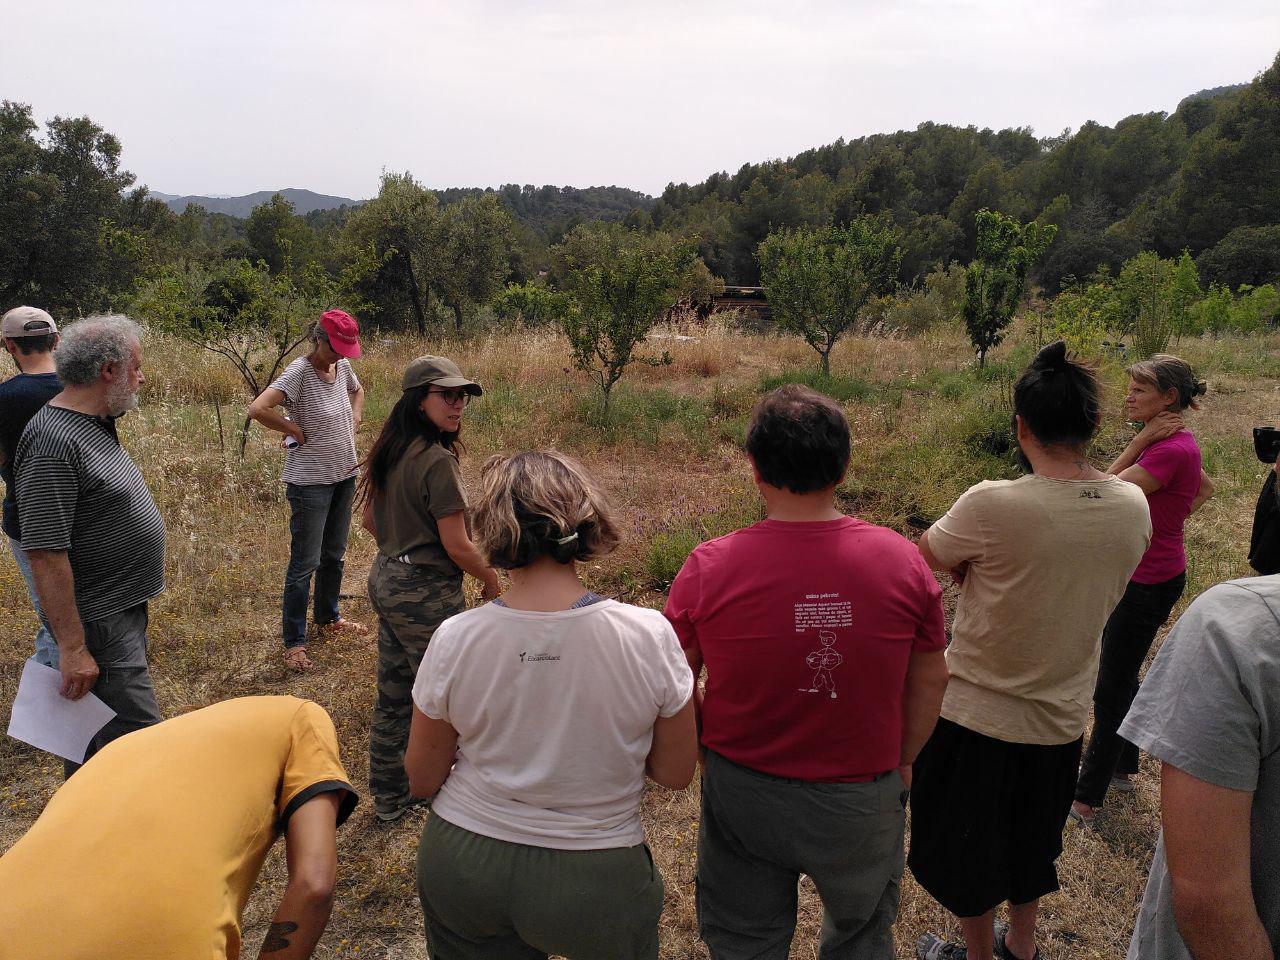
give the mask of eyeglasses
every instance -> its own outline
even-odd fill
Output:
[[[432,394],[440,396],[446,404],[452,406],[460,404],[464,406],[468,405],[472,395],[464,389],[460,388],[449,388],[451,389],[431,390],[427,391],[430,396]]]

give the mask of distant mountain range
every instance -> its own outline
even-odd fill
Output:
[[[453,204],[469,196],[495,194],[518,221],[546,237],[563,232],[576,223],[586,221],[621,221],[634,211],[650,211],[656,203],[655,198],[640,192],[616,186],[570,187],[507,184],[497,188],[448,188],[435,191],[443,204]],[[239,197],[189,195],[179,196],[149,190],[150,196],[162,201],[177,213],[182,213],[189,204],[197,204],[211,214],[223,214],[242,219],[249,217],[253,208],[266,202],[277,192],[293,205],[295,215],[306,216],[316,211],[358,206],[366,201],[320,194],[304,189],[286,189],[278,191],[262,191]]]
[[[259,191],[245,196],[231,197],[190,195],[186,196],[172,195],[153,190],[149,191],[151,196],[164,202],[175,212],[182,213],[189,204],[198,204],[211,213],[221,213],[240,218],[246,218],[254,207],[266,202],[277,192],[293,205],[296,214],[305,215],[316,210],[335,209],[344,206],[355,206],[362,202],[348,198],[320,194],[306,189],[289,188],[276,191]]]

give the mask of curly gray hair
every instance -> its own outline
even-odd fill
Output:
[[[104,366],[130,361],[135,344],[140,344],[143,330],[135,321],[121,314],[93,316],[77,321],[62,329],[59,347],[54,354],[57,372],[64,385],[81,386],[96,383]]]

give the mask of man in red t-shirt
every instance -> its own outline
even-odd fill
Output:
[[[837,403],[807,388],[786,385],[758,402],[745,443],[768,519],[697,547],[675,580],[664,612],[677,631],[696,678],[706,666],[706,689],[698,704],[704,757],[697,893],[700,933],[715,960],[786,958],[795,928],[798,874],[809,874],[823,900],[822,957],[893,957],[892,933],[903,866],[904,807],[912,762],[936,723],[947,680],[943,610],[939,586],[914,546],[896,533],[838,512],[833,497],[851,458],[849,424]]]

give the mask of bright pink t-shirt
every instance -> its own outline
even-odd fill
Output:
[[[1190,431],[1182,430],[1147,447],[1135,462],[1161,483],[1161,488],[1148,496],[1153,531],[1150,545],[1131,578],[1138,583],[1147,584],[1161,583],[1180,575],[1186,568],[1183,528],[1201,484],[1201,452]]]
[[[707,681],[702,713],[702,744],[737,764],[777,776],[813,781],[860,781],[899,766],[902,730],[902,692],[911,653],[940,650],[946,646],[940,587],[912,543],[890,530],[849,517],[824,522],[782,522],[769,519],[697,547],[672,585],[665,611],[695,669],[705,662]]]

